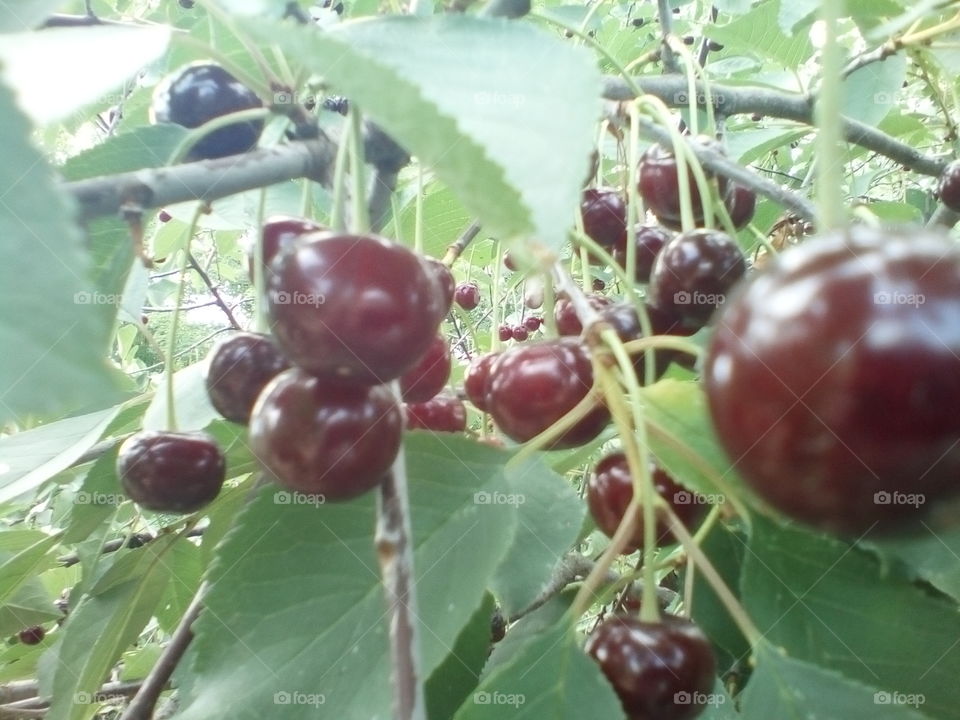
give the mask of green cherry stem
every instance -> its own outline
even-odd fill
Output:
[[[263,254],[263,229],[266,211],[267,188],[262,188],[260,194],[257,215],[257,232],[254,247],[254,279],[255,301],[255,325],[257,332],[266,333],[268,326],[266,314],[266,293]]]
[[[345,206],[346,180],[350,140],[349,136],[352,132],[352,124],[349,120],[343,123],[343,131],[338,148],[335,160],[333,183],[333,195],[330,222],[331,229],[338,232],[346,230]]]
[[[821,80],[815,114],[818,131],[815,148],[817,164],[817,171],[815,183],[819,224],[823,230],[838,228],[844,221],[842,186],[845,151],[842,142],[842,85],[843,51],[838,41],[838,28],[841,18],[845,17],[845,0],[823,0],[820,4],[820,16],[825,32],[824,43],[821,56]]]
[[[355,103],[350,102],[347,120],[350,124],[349,143],[349,151],[352,183],[352,206],[351,229],[358,234],[364,234],[370,232],[370,221],[366,198],[365,169],[365,160],[362,131],[362,116]]]

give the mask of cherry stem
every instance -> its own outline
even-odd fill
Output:
[[[353,124],[346,120],[343,124],[343,130],[335,159],[333,183],[333,195],[330,222],[331,229],[338,232],[346,231],[345,205],[346,185],[346,179],[350,140],[348,136],[352,133]]]
[[[822,76],[815,111],[816,122],[818,129],[815,148],[817,164],[816,183],[816,192],[819,226],[824,229],[840,228],[844,221],[843,170],[846,151],[842,143],[842,86],[843,52],[837,38],[840,19],[845,16],[845,0],[823,0],[820,4],[820,17],[826,33],[821,53],[821,70]]]
[[[629,103],[627,108],[631,120],[628,130],[627,205],[626,230],[627,230],[626,263],[624,273],[625,294],[635,299],[634,287],[636,276],[637,249],[636,244],[636,225],[639,218],[643,217],[644,210],[638,186],[639,162],[640,158],[639,145],[639,130],[638,123],[634,122],[637,112],[635,103]],[[619,264],[614,262],[609,266],[619,270]]]
[[[370,219],[366,200],[365,181],[365,160],[362,130],[362,116],[355,103],[351,102],[349,107],[347,119],[350,125],[349,140],[349,150],[351,170],[351,177],[353,181],[352,194],[352,206],[351,229],[357,234],[367,234],[370,230]]]
[[[423,196],[424,194],[423,169],[422,165],[418,161],[417,170],[417,184],[415,204],[414,250],[419,254],[423,254],[424,216],[423,208],[424,200]]]
[[[266,209],[267,188],[262,188],[259,194],[259,201],[257,213],[257,232],[254,245],[254,259],[255,327],[258,332],[265,333],[268,329],[268,323],[266,314],[266,295],[263,248],[263,234],[262,229],[264,225]]]

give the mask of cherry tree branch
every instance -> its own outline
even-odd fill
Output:
[[[197,273],[212,295],[214,299],[214,303],[222,310],[231,326],[237,330],[243,329],[236,319],[228,305],[206,271],[200,265],[193,254],[191,252],[188,256],[188,261],[191,268]]]
[[[675,73],[679,72],[679,66],[675,55],[668,41],[668,37],[672,32],[673,9],[669,0],[658,0],[658,14],[661,27],[661,55],[663,62],[665,72],[670,73]]]

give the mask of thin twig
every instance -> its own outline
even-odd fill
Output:
[[[236,319],[230,308],[223,299],[218,289],[211,280],[209,276],[197,261],[194,255],[191,252],[188,257],[189,264],[200,277],[214,298],[215,302],[221,309],[234,329],[240,330],[241,326]]]
[[[670,73],[675,73],[679,72],[679,66],[675,54],[670,46],[668,38],[672,32],[673,9],[669,0],[658,0],[658,12],[661,28],[662,39],[661,40],[661,55],[663,62],[665,72]]]
[[[461,234],[455,242],[449,245],[441,261],[445,266],[450,267],[462,254],[479,233],[482,227],[478,220],[474,220]]]
[[[108,554],[117,551],[126,545],[129,546],[130,539],[126,538],[117,538],[104,543],[101,549],[101,554]],[[75,554],[61,556],[57,561],[62,567],[69,567],[80,562],[79,556]],[[144,533],[134,535],[139,543],[136,547],[140,547],[156,540],[160,536],[155,536]],[[201,537],[206,529],[202,527],[200,528],[194,528],[185,533],[185,537]],[[0,694],[0,698],[4,697]]]

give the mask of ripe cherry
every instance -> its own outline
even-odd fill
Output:
[[[517,442],[525,442],[538,435],[564,416],[591,392],[593,381],[593,370],[588,352],[579,341],[567,338],[514,347],[504,352],[491,366],[487,388],[487,406],[494,420],[503,433]],[[609,414],[605,406],[598,403],[581,421],[555,439],[548,447],[556,449],[574,447],[585,444],[599,435],[609,421]]]
[[[735,184],[731,184],[725,203],[727,209],[734,227],[739,230],[746,226],[754,216],[756,205],[756,193],[748,188]]]
[[[626,219],[627,209],[623,199],[618,191],[610,188],[591,189],[583,190],[580,208],[583,221],[584,233],[602,247],[609,251],[626,246]]]
[[[625,455],[619,452],[607,456],[598,463],[587,484],[587,500],[591,514],[599,529],[608,537],[612,537],[623,518],[633,497],[633,483]],[[671,507],[685,527],[693,531],[706,514],[706,505],[696,502],[699,498],[677,483],[660,467],[651,462],[650,471],[655,490]],[[644,546],[644,525],[641,513],[639,514],[634,532],[621,554],[629,554]],[[662,518],[658,518],[656,530],[656,542],[658,546],[678,541],[670,530],[667,522]]]
[[[346,500],[362,494],[379,484],[397,456],[401,441],[403,420],[400,408],[388,387],[382,385],[370,387],[314,377],[296,367],[282,373],[264,390],[251,416],[249,438],[251,448],[270,476],[287,489],[312,495],[320,495],[331,501]]]
[[[527,340],[529,336],[529,332],[524,325],[519,325],[512,328],[511,332],[513,340],[520,342]]]
[[[524,327],[530,332],[536,332],[540,327],[542,322],[541,318],[534,316],[530,316],[525,318],[523,322]]]
[[[480,299],[480,291],[478,286],[473,283],[462,283],[456,286],[454,297],[456,303],[465,310],[469,311],[474,309],[479,305]]]
[[[504,252],[502,260],[504,265],[506,269],[512,272],[517,270],[517,265],[511,254],[507,251],[508,252]]]
[[[599,278],[593,278],[591,282],[593,292],[598,292],[598,293],[604,290],[606,286],[605,282]]]
[[[197,128],[217,117],[243,110],[262,107],[262,103],[256,94],[219,65],[199,62],[187,66],[163,81],[154,92],[150,111],[151,121],[157,123],[172,123],[189,128]],[[193,146],[187,155],[187,160],[213,159],[247,152],[256,145],[263,127],[263,120],[236,123],[211,132]]]
[[[498,336],[500,341],[505,342],[513,338],[513,331],[511,327],[506,325],[501,325],[498,329]]]
[[[427,350],[415,366],[400,378],[402,397],[405,402],[424,402],[433,397],[443,389],[449,378],[451,370],[450,348],[445,338],[438,334]]]
[[[704,378],[714,426],[735,467],[762,498],[791,517],[834,532],[861,533],[875,525],[882,531],[908,519],[916,522],[942,498],[960,491],[960,415],[954,410],[960,402],[960,251],[952,240],[932,232],[908,230],[894,231],[855,226],[804,242],[788,250],[744,286],[721,313],[705,359]]]
[[[660,223],[672,229],[681,229],[681,220],[679,178],[676,158],[671,150],[654,143],[645,153],[640,160],[638,189],[648,209],[656,215]],[[704,222],[704,210],[699,188],[688,166],[687,170],[694,221],[700,227]],[[694,138],[693,143],[718,149],[720,145],[710,138]],[[726,194],[727,180],[721,176],[718,180],[721,197]],[[709,181],[712,175],[705,170],[706,177]]]
[[[402,375],[419,361],[435,338],[446,308],[439,284],[420,258],[403,246],[376,236],[326,233],[315,233],[303,238],[273,260],[268,285],[268,309],[277,343],[292,362],[315,375],[367,384],[386,382]]]
[[[25,645],[38,645],[43,641],[46,635],[45,629],[41,626],[32,626],[19,631],[17,636],[20,642]]]
[[[464,391],[470,401],[480,410],[486,412],[488,408],[486,397],[487,385],[491,367],[501,353],[486,353],[486,354],[475,357],[470,364],[464,374]]]
[[[629,720],[690,720],[701,714],[716,680],[716,660],[709,640],[698,627],[690,621],[672,616],[664,617],[660,623],[648,623],[631,616],[614,615],[605,619],[589,636],[584,649],[596,661],[616,692]]]
[[[670,232],[657,225],[637,225],[635,229],[635,280],[640,283],[645,283],[649,282],[652,267],[660,250],[668,243],[672,236]],[[626,247],[614,251],[614,258],[621,267],[626,268],[627,262]]]
[[[265,221],[261,231],[262,253],[262,259],[265,270],[269,270],[270,263],[280,253],[293,245],[296,241],[310,233],[327,230],[322,226],[309,219],[278,215],[269,218]],[[251,247],[248,256],[248,272],[252,282],[254,277],[255,247]]]
[[[249,421],[250,413],[260,393],[270,380],[291,365],[269,336],[251,333],[237,333],[219,342],[210,353],[210,361],[206,375],[206,387],[211,403],[217,411],[227,419],[244,425]]]
[[[660,252],[652,269],[649,296],[652,304],[675,313],[688,327],[696,329],[706,324],[734,285],[746,273],[746,263],[742,251],[731,237],[719,231],[699,229],[676,236]]]
[[[165,210],[161,210],[158,214],[158,221],[162,223],[166,223],[173,219],[169,212]]]
[[[407,429],[423,429],[435,432],[463,432],[466,428],[466,409],[462,401],[449,395],[440,394],[423,403],[411,403],[406,405]]]
[[[554,316],[558,333],[562,336],[577,336],[582,332],[583,328],[573,305],[565,296],[557,300],[554,307]],[[612,303],[611,299],[600,295],[592,294],[587,296],[587,300],[593,309],[598,311]]]
[[[953,160],[944,170],[940,178],[938,188],[938,192],[941,202],[950,209],[956,212],[960,212],[960,160]]]
[[[144,508],[160,512],[179,513],[192,513],[207,505],[218,495],[225,478],[225,460],[223,454],[212,437],[202,432],[141,431],[126,439],[119,448],[117,460],[117,472],[124,490],[129,497]]]

